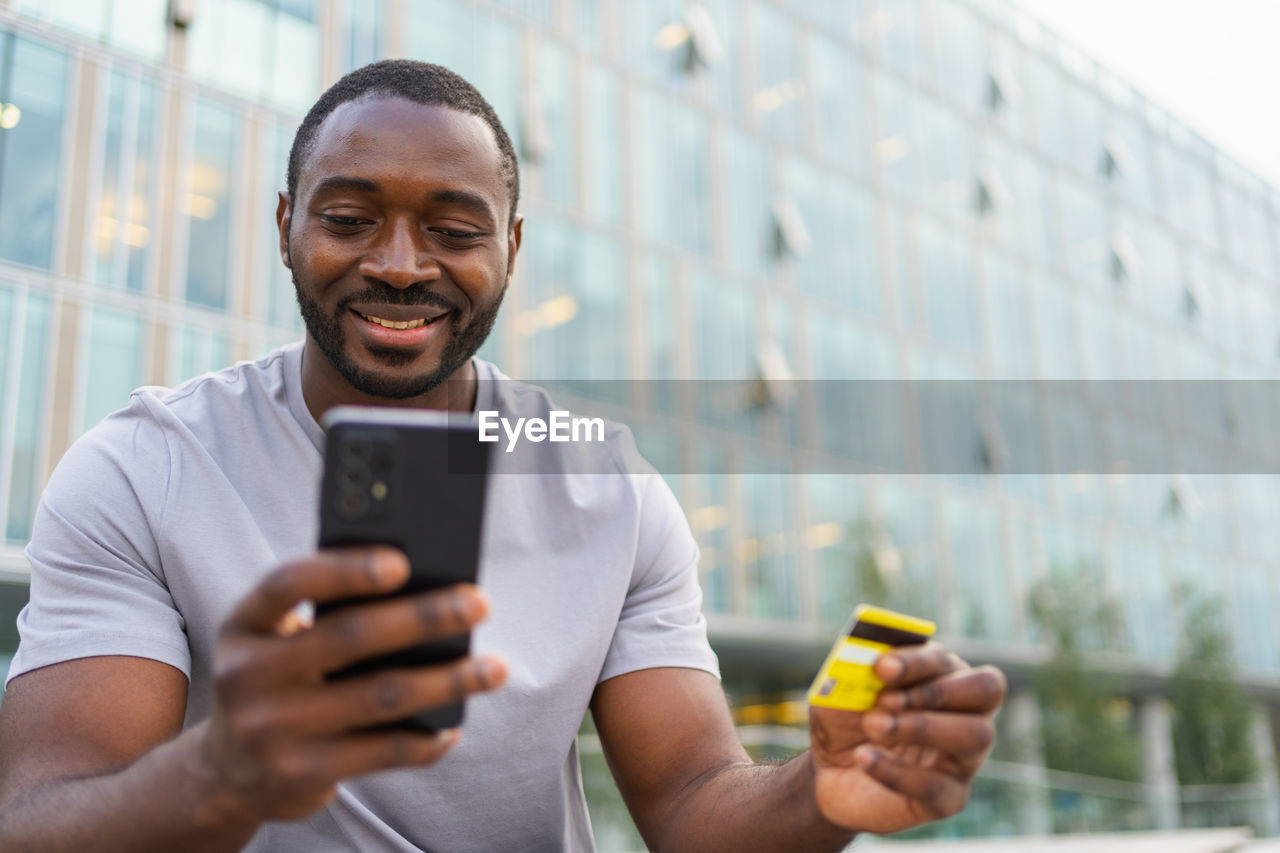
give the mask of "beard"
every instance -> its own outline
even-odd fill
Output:
[[[491,304],[481,307],[464,327],[456,328],[460,311],[454,303],[435,293],[416,286],[401,290],[387,286],[371,287],[343,298],[332,315],[325,314],[321,307],[299,283],[295,272],[292,276],[296,296],[307,331],[323,354],[343,378],[356,390],[368,396],[400,400],[421,396],[435,389],[467,363],[484,343],[490,334],[506,291],[506,284]],[[418,356],[399,349],[372,347],[367,348],[386,369],[368,370],[357,365],[346,352],[346,342],[341,319],[357,301],[369,305],[428,306],[445,309],[450,312],[435,322],[450,324],[450,331],[435,369],[423,374],[407,374],[401,371]]]

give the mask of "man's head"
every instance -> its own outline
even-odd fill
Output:
[[[520,240],[521,223],[516,216],[518,172],[512,143],[490,106],[470,84],[445,68],[395,59],[367,66],[343,78],[322,96],[300,125],[290,155],[286,193],[282,193],[277,213],[282,257],[291,270],[310,342],[328,364],[323,366],[324,397],[354,403],[361,397],[402,399],[419,398],[462,370],[490,332],[509,279]]]

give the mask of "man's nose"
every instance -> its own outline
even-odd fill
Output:
[[[438,279],[441,274],[439,266],[429,249],[429,243],[413,224],[405,222],[390,222],[385,227],[385,235],[360,262],[359,271],[364,276],[377,279],[393,287],[403,289],[418,283]]]

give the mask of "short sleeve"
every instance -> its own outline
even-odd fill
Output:
[[[653,474],[643,476],[635,565],[631,581],[601,674],[600,681],[631,671],[659,667],[684,667],[704,670],[719,678],[718,661],[708,642],[706,621],[701,609],[702,596],[697,577],[699,553],[686,518],[670,488],[660,476]]]
[[[31,570],[30,601],[18,616],[19,646],[9,670],[9,679],[43,666],[89,656],[124,655],[150,658],[172,665],[190,676],[190,655],[183,618],[175,606],[163,579],[156,534],[162,522],[170,475],[169,452],[162,430],[149,413],[147,392],[137,392],[127,408],[109,417],[78,440],[61,460],[45,490],[36,513],[26,555]]]

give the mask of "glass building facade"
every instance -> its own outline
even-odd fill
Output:
[[[1280,193],[1004,0],[200,0],[0,0],[0,664],[12,650],[11,619],[25,598],[24,544],[40,488],[68,444],[142,384],[169,384],[298,338],[301,328],[287,272],[279,262],[273,212],[294,127],[325,85],[370,60],[401,55],[444,64],[469,78],[493,103],[522,155],[524,246],[502,316],[482,354],[528,380],[749,379],[771,363],[795,378],[821,380],[1269,380],[1280,365]],[[1280,684],[1279,477],[1204,473],[905,476],[894,465],[849,476],[796,460],[785,427],[762,440],[735,430],[664,427],[664,400],[614,400],[681,499],[701,545],[706,611],[747,743],[762,755],[785,754],[798,744],[786,714],[853,604],[868,598],[937,618],[946,640],[968,657],[1006,666],[1023,714],[1027,665],[1045,653],[1027,602],[1038,581],[1065,567],[1091,573],[1098,600],[1115,604],[1119,627],[1105,643],[1108,664],[1131,680],[1135,725],[1143,725],[1179,650],[1181,597],[1190,589],[1222,601],[1242,681],[1257,701],[1261,740]],[[1161,801],[1159,778],[1128,788],[1066,788],[1008,742],[983,774],[969,810],[933,832],[977,834],[1215,821],[1194,803]],[[583,737],[588,789],[602,848],[636,843],[587,730]],[[1145,471],[1174,470],[1191,441],[1122,430]],[[1224,413],[1187,402],[1178,425],[1208,439],[1222,433]],[[1047,401],[1053,447],[1095,435]],[[886,453],[913,459],[931,438],[884,434]],[[1278,792],[1270,758],[1258,784],[1239,795],[1255,805]],[[1265,420],[1242,417],[1235,438],[1266,444]],[[1230,817],[1276,831],[1275,816],[1261,806]],[[1093,800],[1123,802],[1124,819],[1089,817]],[[1005,453],[1050,453],[1010,434]],[[824,424],[831,447],[864,439]]]

